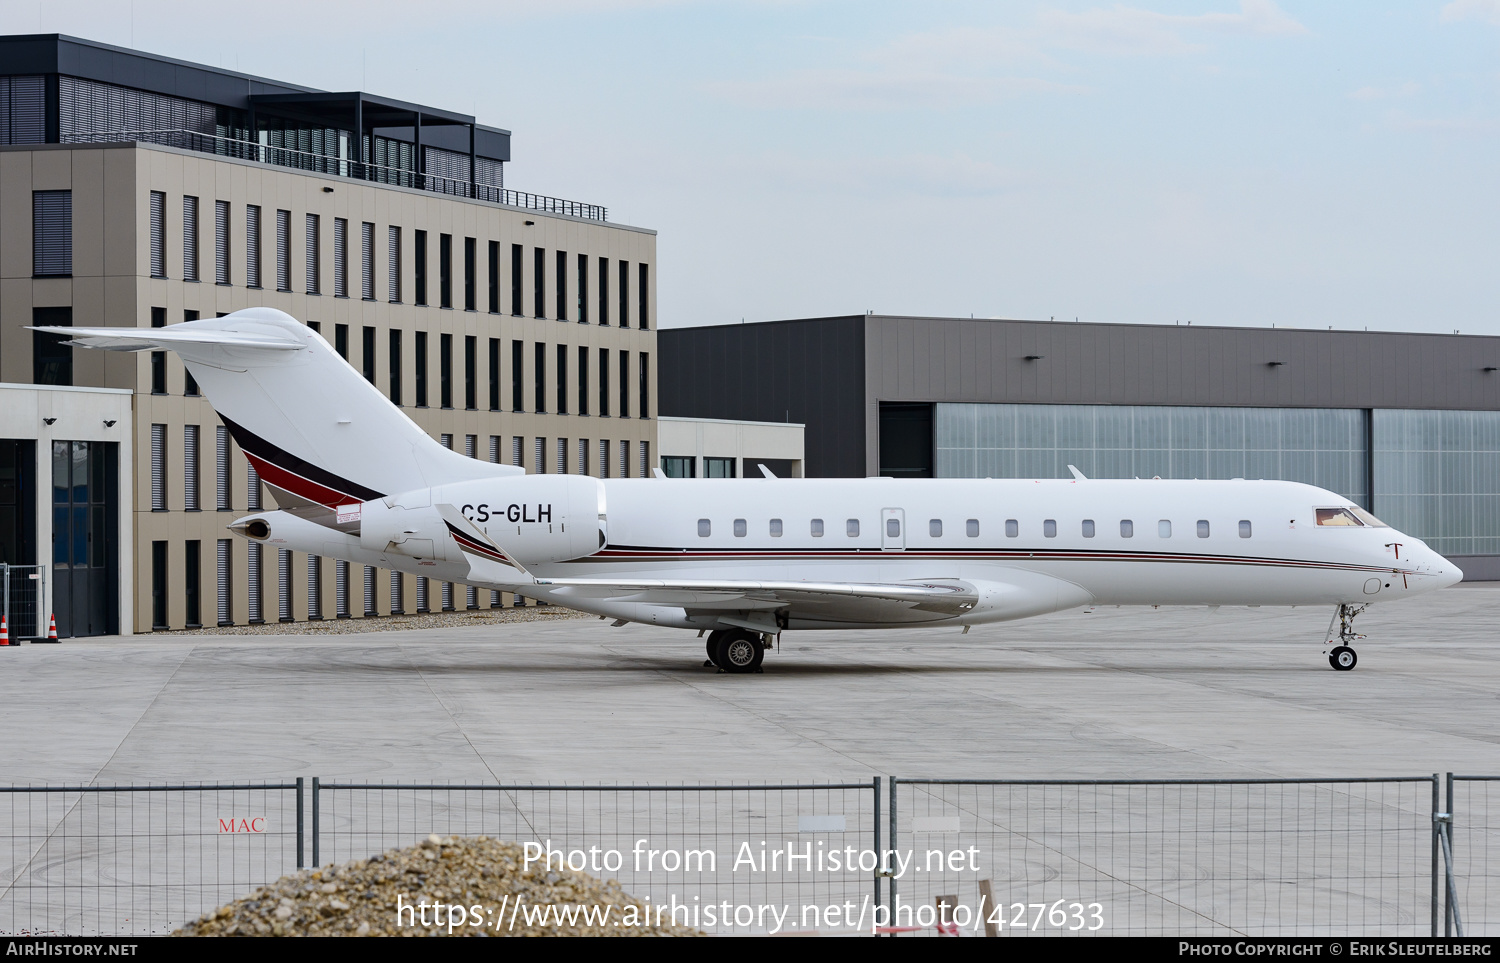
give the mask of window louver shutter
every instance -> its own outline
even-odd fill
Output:
[[[33,274],[39,276],[65,276],[72,274],[72,223],[71,190],[56,191],[37,191],[33,193]]]
[[[375,598],[376,568],[366,565],[364,569],[364,616],[373,617],[377,615],[377,608]]]
[[[416,600],[417,606],[416,611],[420,613],[426,613],[430,611],[429,600],[429,583],[427,577],[417,576]]]
[[[285,210],[276,210],[276,286],[278,291],[290,291],[289,242],[290,220],[290,212]]]
[[[183,275],[185,280],[194,281],[199,280],[198,251],[198,198],[193,196],[183,196]]]
[[[600,478],[608,478],[611,470],[610,463],[610,442],[607,440],[600,440],[599,445],[599,454]]]
[[[453,596],[453,585],[449,582],[443,582],[441,590],[442,607],[442,611],[454,611]]]
[[[390,571],[390,610],[392,614],[404,614],[404,587],[403,573],[396,571]]]
[[[335,218],[334,223],[334,246],[335,250],[334,277],[334,296],[339,297],[347,297],[347,219]]]
[[[166,470],[165,459],[166,436],[167,426],[163,424],[152,424],[151,429],[151,506],[153,511],[166,511],[165,474]]]
[[[222,511],[231,510],[229,435],[227,427],[216,426],[216,509]]]
[[[150,275],[155,278],[165,278],[164,235],[164,212],[165,196],[163,192],[152,191],[150,195]]]
[[[262,573],[263,545],[259,542],[249,542],[248,547],[248,621],[252,623],[263,623],[262,598]]]
[[[220,539],[217,543],[217,622],[221,627],[232,623],[231,572],[230,555],[232,548],[232,539]]]
[[[649,468],[649,442],[645,441],[638,442],[639,450],[639,462],[640,472],[639,477],[644,478],[652,477]]]
[[[319,215],[308,213],[305,217],[306,251],[306,292],[310,294],[320,294],[320,284]]]
[[[250,287],[259,288],[262,282],[261,267],[261,243],[260,220],[261,208],[255,204],[246,207],[246,250],[247,254],[246,285]]]
[[[258,473],[253,464],[247,463],[247,508],[251,511],[258,511],[262,509],[262,489]]]
[[[400,268],[401,232],[398,226],[390,226],[388,230],[388,300],[393,303],[397,303],[401,301]]]
[[[322,556],[309,556],[307,572],[308,598],[308,615],[310,620],[322,619],[321,578]]]
[[[620,440],[619,451],[620,478],[626,478],[630,477],[629,466],[629,450],[630,444],[628,440]]]
[[[512,441],[512,460],[511,464],[516,467],[524,467],[524,439],[520,436],[513,436]]]
[[[336,565],[336,584],[335,588],[336,600],[336,618],[346,618],[350,617],[348,592],[349,564],[346,560],[337,560]]]
[[[361,255],[362,287],[361,292],[363,300],[374,300],[375,296],[373,235],[375,224],[367,222],[363,222],[361,228]]]
[[[215,279],[218,284],[230,284],[230,247],[229,240],[230,218],[229,201],[215,201]]]
[[[200,425],[185,425],[184,430],[184,509],[190,511],[200,511],[199,482],[199,441]]]
[[[278,620],[284,622],[289,622],[293,620],[292,611],[291,586],[292,572],[292,552],[287,549],[278,549]]]
[[[589,457],[589,442],[585,439],[579,439],[578,444],[578,460],[577,473],[581,475],[589,475],[588,465]]]
[[[558,474],[567,474],[567,451],[568,453],[567,439],[560,437],[557,441],[557,466],[556,470]]]

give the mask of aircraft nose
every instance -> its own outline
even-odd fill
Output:
[[[1463,578],[1463,572],[1459,567],[1443,556],[1433,553],[1433,563],[1431,569],[1432,575],[1440,588],[1446,588],[1461,582]]]

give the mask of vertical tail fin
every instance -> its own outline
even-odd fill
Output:
[[[72,337],[72,344],[108,350],[176,350],[221,418],[284,509],[323,509],[447,483],[521,473],[519,469],[477,461],[441,446],[336,353],[321,336],[278,309],[256,307],[215,318],[150,329],[112,328],[42,328]]]

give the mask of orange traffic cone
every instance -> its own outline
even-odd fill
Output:
[[[55,614],[49,614],[49,623],[47,639],[48,642],[59,642],[55,620]]]
[[[0,646],[10,646],[8,626],[4,616],[0,616]]]

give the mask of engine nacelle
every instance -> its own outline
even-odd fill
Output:
[[[404,493],[363,503],[359,509],[359,540],[368,551],[455,562],[464,561],[435,505],[452,504],[508,554],[523,565],[566,560],[596,553],[607,541],[604,489],[598,479],[574,475],[526,475],[462,482]]]

